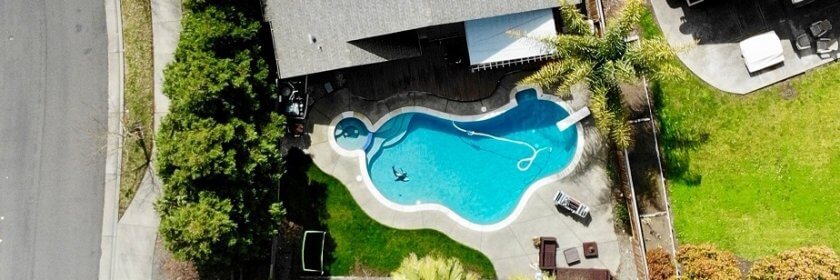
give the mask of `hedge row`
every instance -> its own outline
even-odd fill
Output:
[[[161,218],[160,231],[165,246],[178,259],[194,262],[201,270],[222,270],[265,258],[269,252],[270,241],[284,213],[282,205],[275,200],[274,195],[283,167],[279,144],[283,136],[285,121],[283,117],[273,112],[275,96],[261,40],[260,6],[258,1],[192,0],[185,2],[181,36],[173,61],[165,70],[164,93],[171,99],[170,112],[164,119],[156,140],[158,149],[156,164],[157,172],[164,184],[162,195],[156,206]]]

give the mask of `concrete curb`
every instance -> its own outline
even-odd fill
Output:
[[[108,129],[106,149],[105,180],[101,244],[101,253],[99,269],[99,279],[111,279],[113,275],[113,260],[116,256],[115,241],[117,230],[120,176],[123,138],[122,140],[123,126],[121,119],[123,110],[124,64],[121,13],[120,0],[104,0],[108,41]]]

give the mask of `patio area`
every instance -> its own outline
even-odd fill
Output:
[[[419,31],[424,39],[419,41],[422,54],[418,56],[368,65],[358,66],[311,75],[308,80],[318,89],[323,89],[323,85],[327,83],[336,89],[345,88],[363,100],[382,100],[401,93],[418,92],[429,93],[442,98],[455,101],[477,101],[489,97],[498,87],[502,79],[526,69],[537,69],[542,63],[532,62],[514,68],[497,68],[471,72],[463,23],[455,23]]]
[[[518,75],[504,76],[496,85],[498,87],[484,98],[473,102],[458,102],[426,93],[409,91],[398,93],[379,101],[367,101],[345,88],[319,97],[313,106],[307,124],[307,131],[311,131],[301,143],[317,166],[343,183],[363,210],[371,217],[384,225],[401,229],[429,228],[443,233],[453,239],[485,254],[494,265],[498,277],[504,279],[513,275],[532,276],[539,261],[538,256],[539,250],[533,244],[532,238],[542,236],[555,237],[558,245],[557,264],[561,267],[569,267],[564,260],[563,249],[576,248],[582,259],[570,267],[576,268],[595,268],[608,269],[620,279],[636,279],[635,269],[630,241],[625,235],[617,233],[614,224],[611,187],[606,168],[605,148],[589,118],[583,121],[585,145],[582,158],[569,175],[537,189],[528,199],[523,209],[511,224],[497,230],[487,231],[474,230],[460,224],[442,212],[436,211],[405,212],[390,208],[378,201],[362,180],[361,169],[357,158],[340,155],[328,141],[333,136],[330,123],[344,112],[350,111],[364,114],[374,123],[389,112],[410,106],[420,106],[447,113],[463,115],[476,114],[502,107],[510,101]],[[559,189],[591,206],[590,219],[582,221],[553,206],[554,195]],[[599,253],[597,258],[584,258],[582,243],[596,241]],[[577,94],[567,102],[575,109],[584,107],[586,94]]]
[[[781,81],[837,59],[837,51],[832,52],[827,58],[821,58],[816,52],[816,39],[810,35],[813,46],[809,49],[797,51],[794,44],[796,35],[804,32],[809,33],[808,28],[812,23],[822,20],[828,20],[837,27],[820,37],[835,39],[840,35],[840,2],[831,0],[819,0],[801,7],[794,7],[789,0],[758,0],[736,1],[709,0],[689,8],[685,0],[667,0],[665,1],[651,1],[654,14],[668,41],[672,46],[685,46],[695,44],[691,48],[679,54],[681,61],[693,72],[703,80],[718,89],[737,94],[746,94]],[[746,69],[739,46],[739,42],[752,36],[774,30],[781,40],[784,59],[783,63],[751,74]]]

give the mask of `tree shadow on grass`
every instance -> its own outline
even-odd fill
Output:
[[[334,261],[335,241],[331,238],[329,229],[325,222],[329,217],[326,207],[327,186],[309,179],[308,172],[312,164],[311,158],[298,149],[290,149],[285,158],[286,172],[281,180],[280,198],[286,208],[287,231],[280,237],[286,240],[278,244],[279,249],[290,256],[279,261],[285,261],[285,265],[278,265],[278,279],[296,279],[302,276],[311,276],[330,275],[329,267]],[[324,273],[303,271],[301,255],[303,233],[308,230],[323,231],[328,233],[324,242],[323,259]],[[311,264],[313,258],[307,257],[307,268],[317,267],[319,264]],[[305,254],[319,254],[320,252],[309,250]],[[317,256],[314,260],[318,260]]]
[[[688,125],[682,123],[683,121],[677,116],[670,116],[666,119],[660,118],[660,137],[664,155],[663,160],[665,173],[669,180],[676,181],[691,186],[698,186],[702,181],[702,174],[694,172],[691,168],[691,152],[695,151],[708,142],[710,136],[708,132],[700,130]],[[664,101],[662,100],[663,90],[658,82],[653,82],[651,87],[653,100],[660,113],[664,107]]]

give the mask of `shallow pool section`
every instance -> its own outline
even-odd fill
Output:
[[[365,150],[369,144],[372,135],[361,120],[354,118],[347,118],[340,121],[335,127],[334,134],[337,144],[342,148],[348,150],[356,150],[360,149]]]
[[[529,186],[541,179],[560,172],[569,165],[576,153],[578,137],[576,126],[560,131],[555,124],[570,114],[556,102],[537,98],[536,90],[525,90],[516,95],[518,105],[489,119],[478,121],[454,121],[422,113],[405,113],[394,116],[386,121],[374,132],[370,133],[361,120],[351,117],[339,121],[335,131],[336,141],[342,149],[365,151],[366,172],[375,188],[387,199],[400,205],[439,204],[451,210],[463,219],[476,224],[486,225],[499,222],[511,214]]]

